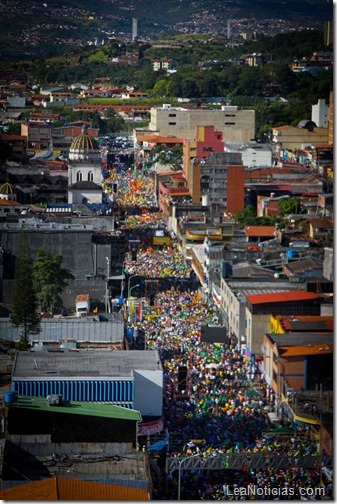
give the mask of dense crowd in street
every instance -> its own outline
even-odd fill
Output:
[[[154,277],[159,278],[170,277],[189,278],[191,274],[192,270],[191,266],[186,262],[184,257],[179,250],[176,244],[171,245],[173,246],[164,246],[160,248],[148,247],[140,247],[137,253],[137,259],[133,262],[131,253],[127,251],[125,258],[125,269],[129,275],[137,273],[137,274],[144,277]]]
[[[318,440],[312,437],[305,426],[285,429],[270,436],[271,426],[267,415],[274,407],[272,397],[254,362],[245,355],[242,349],[235,345],[227,333],[219,309],[207,301],[199,291],[191,288],[182,292],[178,285],[156,293],[151,304],[147,298],[142,299],[143,311],[142,319],[131,323],[133,329],[144,334],[146,349],[156,349],[160,356],[164,372],[164,410],[165,428],[168,434],[168,444],[159,454],[162,464],[162,473],[153,472],[154,496],[156,500],[177,500],[178,485],[182,500],[317,500],[317,495],[314,491],[323,481],[325,485],[323,495],[332,495],[332,486],[319,469],[308,469],[297,467],[275,469],[268,466],[262,469],[222,470],[182,470],[179,486],[177,471],[170,474],[165,473],[165,457],[200,457],[204,459],[223,454],[256,453],[301,456],[319,454]],[[171,246],[155,247],[143,245],[139,247],[136,260],[128,251],[125,257],[125,271],[129,274],[162,279],[172,277],[186,279],[190,277],[192,269],[174,242]],[[151,200],[151,184],[132,172],[122,181],[118,179],[118,173],[114,173],[111,178],[119,183],[119,202],[125,205],[143,205]],[[125,218],[124,228],[163,227],[162,218],[143,209],[140,215]],[[201,341],[201,325],[224,326],[223,340],[217,344]],[[254,488],[265,489],[265,493],[254,495]],[[251,495],[244,494],[237,489],[250,489]],[[270,495],[271,490],[278,492]]]
[[[156,294],[154,306],[150,306],[144,298],[143,320],[135,323],[146,335],[146,348],[158,350],[163,364],[165,394],[164,411],[169,438],[168,449],[164,456],[175,457],[186,457],[197,456],[205,458],[227,453],[260,453],[299,456],[318,455],[318,441],[313,439],[306,428],[289,429],[275,436],[268,435],[271,428],[267,415],[273,406],[268,400],[266,385],[249,359],[226,338],[226,343],[211,344],[200,341],[200,325],[221,325],[221,316],[216,307],[209,305],[198,292],[180,292],[175,289]],[[237,472],[232,470],[216,471],[204,471],[196,470],[182,471],[181,482],[181,499],[230,500],[237,498],[233,493],[234,488],[250,486],[292,489],[290,493],[277,496],[278,499],[299,498],[312,499],[312,491],[321,481],[321,471],[296,467],[287,469],[244,470]],[[156,499],[177,500],[178,483],[177,474],[171,474],[155,481]],[[183,391],[179,385],[179,370],[183,367],[188,369]],[[305,496],[299,493],[302,488],[310,491]],[[323,477],[327,488],[329,482]]]
[[[120,172],[116,169],[110,171],[110,175],[103,182],[103,190],[105,194],[110,196],[110,201],[116,202],[121,209],[135,208],[148,209],[157,205],[156,204],[154,194],[154,181],[150,177],[143,175],[141,171],[134,171],[130,170],[125,172]]]
[[[124,219],[123,223],[120,225],[121,229],[142,229],[146,228],[159,229],[163,229],[165,226],[165,220],[162,213],[156,212],[143,211],[141,215],[127,215]]]

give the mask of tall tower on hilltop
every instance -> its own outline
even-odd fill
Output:
[[[229,19],[227,23],[227,38],[230,39],[231,35],[231,20]]]
[[[132,18],[132,41],[133,41],[137,38],[138,34],[138,20],[136,18]]]

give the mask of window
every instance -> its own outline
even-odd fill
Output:
[[[93,181],[93,173],[91,170],[88,174],[88,181],[92,181],[91,182]]]
[[[225,125],[235,125],[235,122],[225,122]]]
[[[173,113],[169,114],[169,117],[176,117],[176,114],[171,114]]]
[[[81,171],[78,171],[77,174],[77,182],[82,181],[82,177],[83,175]]]
[[[169,122],[169,125],[176,125],[176,122]]]

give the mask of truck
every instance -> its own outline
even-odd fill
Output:
[[[89,294],[78,294],[76,298],[76,316],[79,317],[87,316],[90,312],[90,298]]]

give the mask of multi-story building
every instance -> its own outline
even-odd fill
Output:
[[[221,280],[221,307],[227,321],[228,329],[231,335],[244,345],[246,343],[248,326],[246,308],[248,296],[258,296],[262,291],[266,298],[271,297],[277,293],[299,288],[299,284],[293,285],[289,284],[288,280],[283,279],[271,278],[269,272],[258,271],[254,272],[251,277],[243,277],[237,278],[233,276],[226,278],[224,275],[226,267],[224,269]],[[254,339],[253,344],[255,352],[253,353],[261,354],[261,345],[263,336],[257,330],[254,334]],[[249,329],[249,348],[252,348],[252,333]],[[265,332],[269,330],[269,319],[270,315],[267,315],[265,321],[267,325]],[[258,328],[254,326],[255,331]],[[249,318],[252,318],[250,313]]]
[[[328,131],[329,129],[328,138],[328,142],[331,147],[334,143],[334,95],[333,91],[330,92],[329,101],[329,126]]]
[[[334,35],[333,24],[334,26],[333,20],[328,20],[330,21],[326,21],[324,29],[324,41],[326,46],[332,45],[333,43]]]
[[[302,149],[306,146],[328,143],[329,134],[327,128],[318,128],[313,125],[312,121],[309,121],[301,127],[297,126],[282,126],[273,128],[272,132],[273,134],[273,141],[276,153],[279,155],[281,151],[288,150]]]
[[[157,131],[160,135],[165,136],[173,135],[179,138],[194,138],[195,130],[196,126],[214,126],[214,130],[222,133],[224,141],[244,142],[249,141],[255,137],[255,110],[240,110],[235,106],[222,106],[221,110],[188,109],[179,107],[173,107],[169,104],[164,104],[162,108],[152,108],[149,129],[152,131]]]
[[[312,111],[311,118],[313,122],[315,122],[316,126],[318,127],[322,127],[326,128],[328,127],[329,119],[329,105],[327,105],[325,100],[323,99],[319,99],[317,103],[317,104],[312,105]]]
[[[190,173],[198,178],[198,171],[200,171],[199,194],[199,202],[205,200],[206,204],[215,204],[219,205],[219,210],[234,214],[244,207],[244,169],[241,159],[241,155],[237,153],[212,153],[207,159],[200,163],[199,167],[197,163],[191,167]],[[197,197],[197,192],[193,194],[196,203]],[[196,186],[195,181],[192,185]],[[196,171],[193,170],[196,165]]]
[[[193,204],[199,204],[203,202],[207,205],[215,204],[219,206],[220,211],[225,209],[230,213],[235,213],[244,206],[244,169],[241,158],[241,154],[237,153],[225,153],[224,149],[223,134],[212,126],[197,126],[195,130],[194,140],[184,139],[183,154],[183,170],[187,183],[187,187],[190,193]]]
[[[316,293],[300,290],[292,291],[274,292],[246,295],[245,329],[247,349],[250,354],[261,354],[264,334],[267,332],[270,324],[270,314],[316,315],[320,315],[320,306],[318,296]]]
[[[266,333],[263,340],[264,358],[263,374],[271,390],[270,395],[275,405],[278,418],[285,416],[290,417],[293,422],[310,425],[319,425],[319,418],[312,413],[312,406],[315,405],[316,409],[322,413],[324,410],[332,413],[333,405],[333,334],[329,332],[325,333],[295,331],[288,334]]]
[[[32,123],[28,122],[21,122],[21,136],[27,138],[27,155],[34,155],[36,151],[41,150],[45,150],[51,147],[52,136],[51,129],[51,124],[47,124],[44,122],[36,122]]]
[[[162,70],[168,72],[176,69],[177,64],[175,60],[171,59],[157,59],[152,61],[153,71],[158,71]]]

